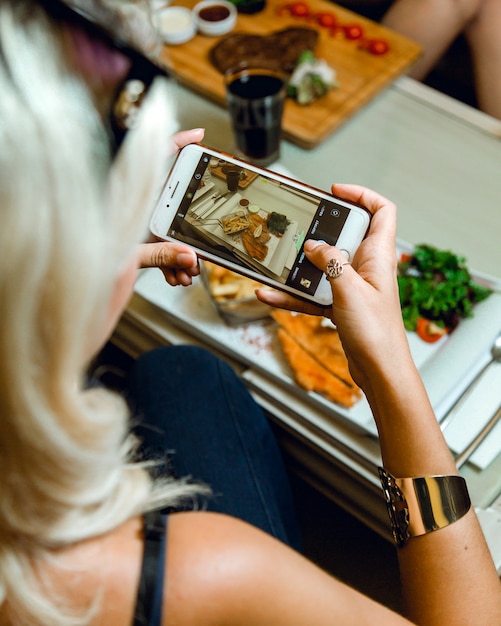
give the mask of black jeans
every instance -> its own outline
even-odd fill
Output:
[[[230,366],[207,351],[193,346],[170,346],[156,349],[140,357],[133,366],[128,380],[133,411],[140,421],[135,430],[143,441],[148,454],[168,460],[171,471],[178,477],[189,476],[210,486],[214,495],[208,499],[207,510],[226,513],[242,519],[260,528],[296,549],[300,549],[300,533],[288,480],[279,448],[269,424],[263,412]]]

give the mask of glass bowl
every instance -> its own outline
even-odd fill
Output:
[[[256,288],[265,286],[260,283],[214,264],[207,261],[200,261],[202,283],[209,295],[211,302],[222,319],[230,326],[266,319],[270,315],[272,308],[257,299],[254,292]]]

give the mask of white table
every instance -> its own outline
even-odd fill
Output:
[[[402,78],[382,93],[323,144],[308,152],[288,142],[283,143],[280,164],[297,177],[320,188],[329,189],[332,182],[356,182],[375,189],[395,201],[399,207],[398,237],[412,244],[427,243],[458,252],[465,256],[471,269],[501,278],[501,248],[496,235],[501,232],[501,123],[408,78]],[[389,537],[388,521],[376,472],[379,456],[377,441],[342,423],[328,423],[309,406],[302,407],[297,399],[292,403],[285,393],[259,372],[237,358],[228,359],[243,376],[256,398],[280,427],[282,444],[294,469],[325,494],[385,537]],[[162,343],[204,343],[188,319],[181,327],[145,298],[135,294],[112,339],[118,346],[133,356]],[[498,568],[501,574],[501,537],[498,531],[501,521],[501,458],[500,454],[484,472],[465,465],[463,470]],[[231,152],[233,143],[226,111],[177,85],[180,128],[206,127],[205,144]]]

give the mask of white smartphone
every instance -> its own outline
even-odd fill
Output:
[[[347,260],[351,260],[370,227],[370,212],[366,209],[337,198],[332,195],[269,170],[263,169],[200,144],[189,144],[180,151],[171,169],[150,222],[150,231],[160,239],[184,242],[192,247],[200,258],[208,260],[266,284],[322,306],[328,306],[333,302],[330,286],[323,273],[310,263],[303,252],[303,242],[308,239],[322,240],[341,249]]]

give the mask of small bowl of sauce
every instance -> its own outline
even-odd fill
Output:
[[[185,43],[195,36],[196,32],[196,25],[192,11],[184,7],[178,6],[170,6],[157,12],[156,19],[160,33],[165,43],[175,45]]]
[[[204,35],[213,36],[217,36],[225,34],[231,31],[235,26],[237,18],[237,11],[235,5],[225,0],[203,0],[194,6],[193,12],[198,31]]]

